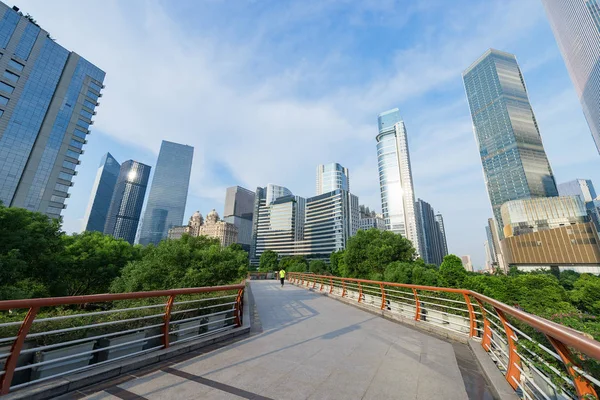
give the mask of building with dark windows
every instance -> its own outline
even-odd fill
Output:
[[[437,224],[437,228],[439,229],[440,239],[441,237],[441,243],[444,255],[445,255],[449,254],[446,237],[445,228],[444,224],[443,217],[440,213],[435,215],[435,220]]]
[[[224,212],[224,221],[234,225],[237,229],[237,243],[241,245],[244,250],[250,252],[252,237],[252,222],[254,209],[255,193],[249,190],[239,186],[236,186],[227,188],[226,193]]]
[[[363,230],[367,230],[373,228],[383,231],[387,230],[386,229],[385,220],[383,217],[383,215],[371,210],[367,207],[363,205],[360,205],[359,208],[360,219],[359,224],[359,229]]]
[[[120,171],[120,165],[114,157],[110,153],[106,153],[102,158],[99,166],[86,212],[84,220],[84,231],[94,231],[103,232],[105,226],[112,197]]]
[[[112,198],[108,213],[108,217],[104,229],[104,234],[108,234],[118,238],[122,238],[133,245],[137,231],[149,178],[151,167],[133,160],[128,160],[121,165],[120,171]]]
[[[473,123],[474,131],[483,166],[484,176],[494,215],[501,232],[503,224],[500,208],[507,201],[540,197],[558,196],[555,180],[543,146],[536,119],[530,104],[522,73],[514,55],[496,50],[490,49],[464,71],[463,78]]]
[[[189,146],[166,141],[162,141],[160,150],[144,215],[144,222],[141,229],[140,244],[146,245],[150,243],[156,244],[167,237],[169,229],[175,226],[181,226],[183,222],[188,192],[194,148]]]
[[[444,257],[448,254],[445,237],[442,233],[442,229],[436,219],[436,214],[430,204],[420,199],[418,199],[415,205],[417,223],[419,230],[419,236],[421,252],[420,256],[427,264],[434,264],[438,266],[442,263]],[[438,214],[440,218],[441,220],[441,214]]]
[[[409,239],[419,254],[422,254],[419,245],[418,230],[415,212],[415,203],[407,135],[405,125],[397,108],[379,114],[378,119],[379,132],[376,138],[382,210],[387,230],[400,234]]]
[[[317,167],[316,190],[316,194],[319,195],[339,189],[350,191],[349,180],[349,170],[337,163],[330,163],[328,164],[320,165]]]
[[[600,152],[600,0],[542,0],[546,10],[551,27],[582,106],[585,116],[598,151]]]
[[[0,2],[0,114],[0,201],[5,205],[41,212],[53,218],[59,218],[64,208],[83,149],[101,92],[105,73],[87,60],[57,44],[46,31],[21,13]]]

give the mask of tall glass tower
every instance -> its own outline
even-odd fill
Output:
[[[106,153],[102,158],[96,177],[86,212],[84,226],[84,231],[96,231],[103,232],[116,183],[120,172],[120,165],[110,153]]]
[[[59,218],[63,210],[82,153],[103,85],[105,73],[85,59],[57,44],[48,33],[20,12],[17,7],[10,8],[0,1],[0,96],[0,200],[4,205],[24,208],[44,213],[53,218]]]
[[[108,234],[117,238],[121,238],[133,244],[138,226],[150,173],[151,167],[133,160],[127,160],[121,166],[120,171],[112,198],[104,230],[104,234]]]
[[[555,37],[583,108],[584,113],[597,148],[600,153],[600,0],[542,0],[544,5]]]
[[[140,239],[140,244],[146,245],[150,243],[158,244],[162,239],[167,238],[168,230],[174,226],[180,226],[183,222],[188,192],[194,148],[189,146],[166,141],[162,141],[155,171],[145,212]]]
[[[396,108],[379,114],[378,119],[379,133],[376,138],[382,208],[387,230],[400,234],[411,240],[417,252],[421,254],[415,210],[415,203],[406,128],[398,109]]]
[[[319,195],[337,190],[338,189],[349,191],[349,174],[348,169],[337,163],[328,163],[330,164],[319,165],[317,168],[316,191],[317,195]]]
[[[558,195],[557,186],[544,149],[536,120],[530,104],[522,73],[514,55],[496,50],[490,49],[464,71],[463,78],[483,167],[485,181],[500,235],[502,235],[503,226],[500,208],[505,202],[512,200],[554,196]]]

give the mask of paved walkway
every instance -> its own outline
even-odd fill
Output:
[[[477,386],[478,377],[463,377],[469,356],[463,354],[465,346],[455,353],[457,346],[342,303],[288,284],[282,289],[277,281],[252,281],[251,288],[260,320],[259,331],[246,339],[177,364],[173,364],[149,374],[108,388],[87,397],[93,399],[304,399],[444,399],[491,398],[483,386],[473,390],[470,380]]]

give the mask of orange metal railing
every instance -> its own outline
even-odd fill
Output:
[[[0,311],[9,311],[18,316],[15,320],[0,324],[0,395],[7,394],[10,390],[71,373],[77,372],[112,361],[165,348],[175,344],[242,325],[244,283],[236,285],[177,289],[142,292],[4,301],[0,301]],[[76,310],[81,307],[94,305],[93,311],[84,312]],[[19,316],[18,310],[28,310],[26,314]],[[8,333],[13,328],[18,330],[16,334]],[[15,373],[21,375],[15,384]],[[74,333],[83,333],[74,339]]]
[[[362,304],[413,319],[418,323],[433,325],[479,341],[505,376],[508,382],[522,398],[530,399],[543,398],[566,398],[597,399],[600,386],[600,342],[590,339],[580,332],[526,312],[470,290],[424,286],[289,272],[287,278],[290,282],[308,289],[354,300]]]

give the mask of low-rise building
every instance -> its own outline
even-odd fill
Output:
[[[213,209],[206,217],[205,221],[199,211],[193,214],[189,221],[188,225],[184,226],[177,226],[170,229],[168,235],[168,239],[180,239],[184,234],[188,234],[193,237],[204,236],[219,239],[223,248],[237,242],[238,230],[236,226],[230,223],[220,220],[218,213]]]

